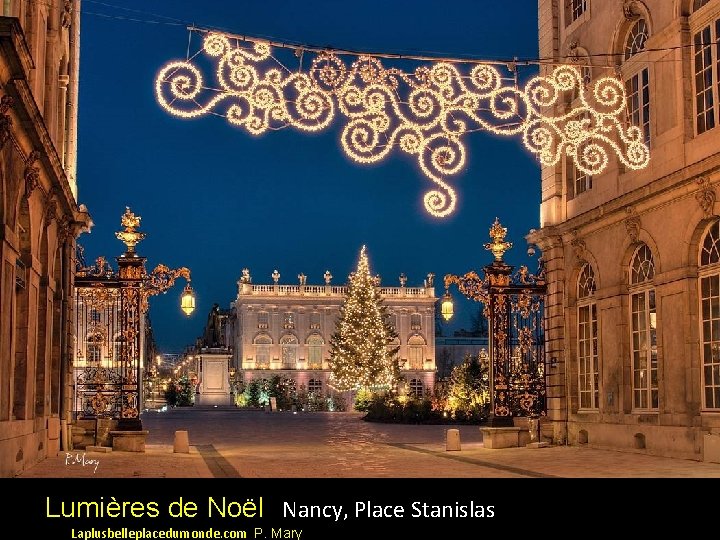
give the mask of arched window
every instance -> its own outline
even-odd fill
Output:
[[[579,409],[597,409],[599,405],[599,382],[597,308],[594,300],[595,286],[594,272],[590,264],[586,263],[581,270],[578,280],[577,289],[578,293],[577,308],[578,362],[579,388]]]
[[[633,377],[632,381],[633,389],[633,409],[658,409],[658,363],[656,334],[657,322],[655,291],[652,281],[654,277],[654,261],[652,253],[646,244],[641,244],[636,250],[632,258],[630,266],[630,278],[631,338]]]
[[[720,222],[715,221],[709,228],[704,238],[700,254],[700,269],[699,273],[702,323],[701,329],[702,339],[702,360],[704,369],[702,370],[703,398],[703,407],[709,409],[720,409],[720,250]]]
[[[409,385],[409,394],[413,397],[417,399],[421,398],[423,396],[424,388],[423,381],[420,379],[411,379]]]
[[[308,383],[308,392],[312,394],[318,395],[318,394],[322,393],[322,380],[316,379],[310,379]]]
[[[625,43],[625,60],[629,59],[636,54],[643,51],[647,40],[649,36],[649,28],[644,18],[639,18],[633,25],[628,33]]]
[[[698,10],[704,6],[709,3],[710,0],[694,0],[693,3],[693,12]]]
[[[323,338],[317,334],[313,334],[307,339],[308,353],[308,367],[311,369],[321,369],[322,365],[322,354],[324,342]]]
[[[409,338],[408,343],[409,370],[423,370],[423,361],[425,341],[421,336],[413,336]]]
[[[284,335],[280,340],[282,365],[283,369],[292,369],[296,368],[297,348],[298,340],[293,334]]]
[[[650,92],[649,67],[644,67],[626,80],[626,88],[628,115],[630,122],[635,126],[641,129],[645,143],[650,145]],[[631,27],[626,38],[624,48],[624,57],[626,61],[637,54],[645,50],[645,45],[649,35],[649,28],[645,19],[639,18]]]
[[[272,343],[272,339],[268,336],[264,334],[260,334],[254,339],[255,349],[256,367],[259,369],[266,369],[269,367],[270,359],[270,347]]]

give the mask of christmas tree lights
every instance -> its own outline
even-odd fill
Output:
[[[377,280],[371,275],[365,246],[363,246],[356,271],[351,274],[345,298],[341,307],[335,331],[330,340],[330,362],[332,371],[330,384],[339,391],[366,389],[377,390],[392,388],[397,380],[398,372],[396,355],[399,348],[393,344],[398,335],[387,320],[387,312],[377,286]]]
[[[595,176],[606,169],[613,154],[628,169],[641,169],[648,166],[650,155],[639,126],[626,126],[627,99],[623,82],[611,76],[601,77],[589,89],[576,66],[558,66],[548,76],[536,76],[520,89],[512,78],[503,77],[497,65],[475,64],[465,72],[456,66],[461,63],[437,61],[417,68],[412,73],[384,66],[378,57],[354,54],[354,60],[346,62],[341,52],[295,50],[301,60],[306,54],[312,57],[308,70],[287,68],[273,53],[271,43],[209,32],[203,42],[203,53],[217,61],[216,87],[209,87],[192,59],[171,62],[162,68],[155,79],[156,100],[169,113],[186,119],[211,114],[219,115],[255,135],[290,126],[309,133],[327,128],[338,114],[345,121],[340,137],[342,148],[349,157],[359,163],[381,162],[395,146],[416,157],[422,173],[436,185],[423,196],[427,212],[441,218],[453,212],[458,195],[446,179],[461,172],[466,162],[465,134],[475,131],[487,131],[497,135],[521,136],[526,147],[546,166],[556,165],[566,155],[581,172]],[[556,112],[575,93],[579,99],[563,115]]]

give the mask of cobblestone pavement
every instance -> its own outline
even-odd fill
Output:
[[[363,422],[358,413],[268,413],[230,409],[194,409],[146,413],[143,417],[143,428],[149,430],[145,454],[121,452],[101,453],[78,451],[50,458],[24,472],[21,477],[259,477],[264,478],[315,477],[465,478],[520,477],[720,477],[720,465],[686,460],[657,457],[644,454],[565,446],[538,449],[516,448],[495,450],[484,449],[478,426],[408,425],[392,425]],[[175,430],[188,429],[191,447],[191,454],[173,454],[172,447]],[[459,428],[463,450],[457,452],[445,452],[445,431],[450,427]]]

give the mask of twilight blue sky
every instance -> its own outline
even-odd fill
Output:
[[[151,301],[151,317],[161,352],[179,351],[201,333],[213,302],[226,308],[236,295],[236,282],[243,267],[249,267],[255,283],[270,283],[273,269],[281,271],[281,283],[297,283],[297,273],[306,273],[309,284],[320,284],[326,268],[335,276],[334,283],[343,284],[355,264],[361,244],[368,246],[372,271],[383,276],[383,285],[396,286],[400,272],[408,274],[408,286],[420,286],[428,271],[437,274],[436,293],[442,295],[442,275],[477,270],[492,259],[482,247],[495,216],[499,216],[516,245],[507,259],[513,264],[528,263],[524,233],[539,225],[539,164],[519,139],[476,133],[467,136],[468,158],[464,172],[452,179],[460,198],[454,215],[439,220],[426,214],[421,198],[432,184],[421,174],[414,157],[398,151],[380,163],[366,166],[356,164],[341,152],[338,121],[322,133],[309,135],[290,128],[256,137],[213,116],[185,121],[168,115],[155,101],[153,84],[156,73],[167,60],[184,59],[189,35],[183,24],[152,24],[129,19],[173,21],[148,15],[148,11],[206,27],[309,44],[370,51],[424,52],[487,58],[537,58],[537,13],[535,0],[524,0],[505,10],[500,3],[460,0],[445,4],[435,0],[292,1],[84,0],[81,33],[78,201],[87,205],[95,224],[91,233],[80,237],[89,262],[99,255],[119,256],[123,246],[113,237],[126,204],[143,217],[141,229],[149,235],[137,250],[148,259],[148,271],[159,263],[190,267],[199,304],[195,314],[187,319],[178,308],[182,284]],[[475,306],[458,301],[453,327],[466,326]],[[524,78],[533,72],[526,67],[521,72]]]

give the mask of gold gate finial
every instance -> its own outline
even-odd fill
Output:
[[[122,231],[116,232],[116,237],[126,245],[127,249],[127,253],[134,253],[136,245],[146,237],[145,233],[135,230],[140,226],[141,216],[137,216],[131,212],[130,208],[126,206],[126,210],[121,219],[121,225],[126,228]]]
[[[510,242],[504,241],[507,233],[507,228],[501,226],[498,218],[496,217],[495,221],[489,231],[489,236],[493,241],[484,245],[485,249],[492,252],[497,262],[502,262],[504,253],[511,248],[513,244]]]

